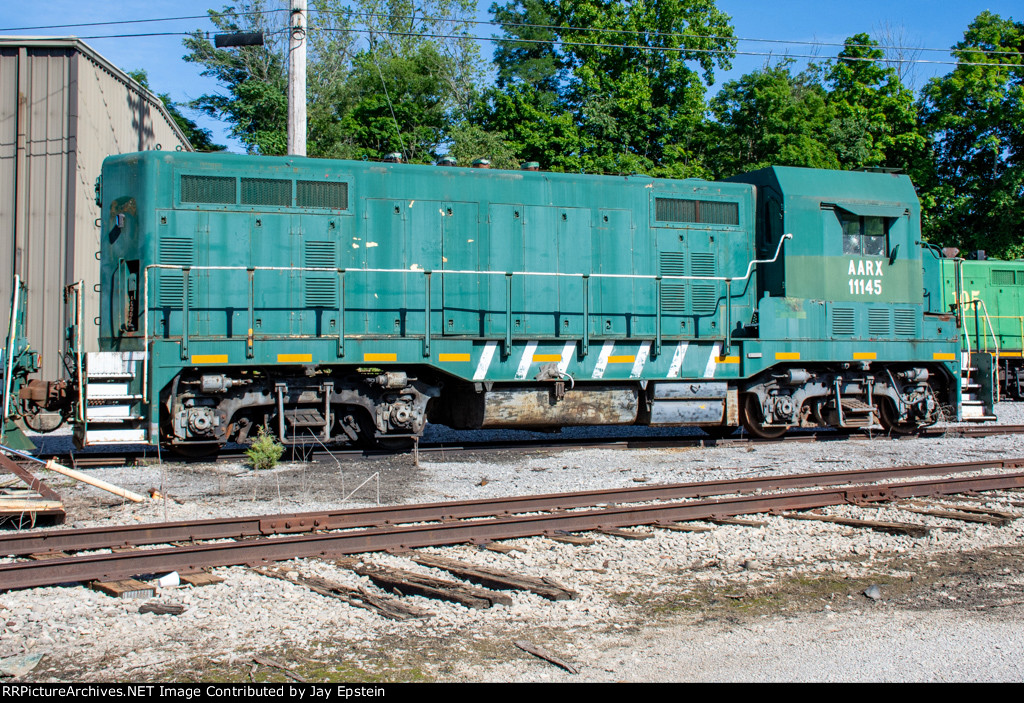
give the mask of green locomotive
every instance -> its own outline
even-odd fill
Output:
[[[82,352],[82,324],[71,330],[73,379],[67,398],[81,444],[161,442],[184,451],[210,451],[266,425],[286,441],[401,443],[419,435],[429,420],[458,428],[556,428],[573,425],[699,426],[714,434],[740,426],[761,437],[779,436],[791,426],[869,427],[909,433],[960,404],[959,320],[942,301],[940,254],[920,241],[918,200],[906,176],[775,167],[720,182],[457,168],[280,157],[148,152],[107,158],[97,190],[103,213],[100,352]]]
[[[981,358],[981,364],[993,376],[992,385],[1005,396],[1017,400],[1024,400],[1024,269],[1024,260],[1006,261],[984,259],[968,260],[951,257],[942,261],[943,301],[947,309],[958,309],[963,321],[961,343],[963,356],[977,360]]]

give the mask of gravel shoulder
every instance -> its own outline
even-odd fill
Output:
[[[479,610],[416,597],[404,599],[434,614],[429,618],[398,623],[238,566],[215,571],[225,582],[210,586],[159,589],[155,601],[185,606],[181,616],[140,614],[140,601],[117,600],[77,585],[0,594],[0,658],[37,653],[44,658],[22,681],[284,681],[282,669],[254,665],[253,656],[269,657],[314,681],[1021,681],[1024,674],[1024,518],[999,527],[926,517],[890,507],[863,509],[843,505],[833,513],[937,525],[928,537],[913,538],[770,516],[763,527],[723,525],[703,534],[650,530],[652,538],[637,542],[598,534],[593,545],[581,548],[538,537],[508,542],[524,550],[501,554],[463,545],[424,551],[526,575],[552,577],[580,593],[577,600],[550,602],[529,593],[515,593],[512,605]],[[130,505],[93,489],[53,479],[69,509],[68,527],[374,505],[381,503],[406,503],[750,476],[1024,456],[1024,437],[960,438],[952,435],[934,440],[858,440],[689,449],[545,451],[422,456],[418,468],[409,456],[305,464],[285,463],[272,471],[255,473],[243,465],[162,464],[94,470],[98,477],[137,491],[160,488],[168,500]],[[325,560],[288,561],[288,569],[374,590],[368,580]],[[571,674],[514,647],[514,640],[527,640],[576,665],[581,673]],[[367,561],[441,575],[397,555],[366,555]],[[987,505],[1012,510],[1024,493],[993,495]],[[1017,406],[1000,407],[1002,422],[1020,425]],[[879,599],[864,596],[869,586],[878,586]]]

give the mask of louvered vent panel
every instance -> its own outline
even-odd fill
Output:
[[[236,202],[236,179],[232,177],[226,177],[183,175],[181,181],[181,203],[233,204]]]
[[[655,198],[655,220],[659,222],[670,222],[704,224],[729,225],[735,226],[739,224],[738,210],[738,203],[732,202],[694,200],[677,198]]]
[[[663,312],[670,313],[685,313],[686,285],[681,283],[671,283],[665,282],[662,286],[662,299],[661,301]]]
[[[714,312],[717,307],[717,286],[713,284],[706,284],[702,283],[692,285],[692,310],[694,314],[709,314]]]
[[[699,216],[702,223],[722,225],[738,225],[738,204],[736,203],[713,201],[699,201],[699,207],[700,211]]]
[[[159,242],[159,263],[180,266],[189,266],[194,264],[194,249],[193,240],[186,238],[161,238]],[[158,304],[163,307],[181,308],[183,302],[182,298],[183,274],[161,269],[159,281]],[[190,295],[195,295],[195,275],[190,277]]]
[[[291,195],[291,180],[282,179],[241,178],[241,203],[245,205],[263,205],[285,207],[291,206],[292,202]]]
[[[686,275],[685,270],[685,254],[680,252],[661,252],[659,261],[660,265],[660,274],[664,275],[681,276]]]
[[[323,277],[311,277],[306,279],[305,300],[305,307],[328,307],[332,308],[337,306],[337,279],[333,277],[329,278]]]
[[[911,309],[896,309],[894,312],[894,327],[896,335],[913,336],[917,336],[917,318],[916,311]]]
[[[995,285],[1014,285],[1015,279],[1014,271],[1010,270],[1003,270],[993,269],[991,272],[991,282]]]
[[[296,204],[300,207],[331,209],[338,209],[343,210],[348,209],[348,183],[312,181],[305,181],[299,180],[296,186]]]
[[[656,198],[656,221],[665,222],[680,222],[693,223],[697,222],[696,201],[692,200],[665,198]]]
[[[691,273],[695,276],[706,276],[711,277],[716,275],[716,259],[714,254],[708,253],[696,253],[691,256]]]
[[[869,337],[876,337],[889,336],[891,333],[891,326],[890,313],[888,309],[880,309],[877,308],[868,310],[868,331]]]
[[[1016,285],[1024,285],[1024,271],[1016,271],[1016,282],[1015,280]]]
[[[832,334],[837,335],[852,336],[855,331],[855,317],[854,310],[850,308],[832,308]]]
[[[333,268],[337,266],[337,243],[330,241],[307,241],[305,244],[305,265],[308,267],[318,267]]]

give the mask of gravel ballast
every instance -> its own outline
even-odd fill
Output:
[[[765,527],[721,525],[708,532],[683,533],[647,528],[653,538],[637,541],[596,534],[592,546],[579,547],[540,537],[508,542],[524,550],[502,554],[465,545],[423,551],[531,576],[553,578],[579,593],[577,600],[550,602],[530,593],[514,592],[512,604],[478,610],[409,595],[403,599],[433,613],[431,618],[396,622],[239,566],[214,570],[225,582],[209,586],[159,588],[155,602],[184,606],[181,615],[138,613],[142,600],[118,600],[77,585],[0,594],[0,659],[42,652],[43,660],[23,680],[276,680],[283,672],[253,665],[253,656],[272,657],[312,680],[577,681],[1020,681],[1024,673],[1024,518],[1000,527],[925,516],[890,506],[866,509],[843,505],[828,514],[928,524],[935,527],[927,537],[913,538],[777,516],[759,516]],[[155,464],[92,470],[97,477],[141,493],[157,487],[168,499],[137,505],[51,475],[46,477],[67,502],[70,527],[365,506],[381,503],[410,503],[770,475],[1024,456],[1024,436],[956,437],[954,427],[940,439],[888,439],[676,449],[476,452],[471,454],[422,454],[418,468],[410,456],[288,464],[257,474],[241,464]],[[365,578],[326,560],[297,560],[284,565],[299,575],[318,576],[385,595]],[[581,669],[574,675],[513,646],[515,640],[528,640]],[[397,554],[363,556],[364,561],[452,578]],[[1003,493],[972,503],[1023,513],[1024,493]],[[997,409],[1004,424],[1023,424],[1019,405],[1003,404]],[[878,598],[863,595],[873,585]]]

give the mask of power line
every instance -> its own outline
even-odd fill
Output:
[[[690,34],[685,33],[536,24],[521,22],[505,22],[445,17],[418,17],[407,15],[390,15],[370,12],[366,13],[319,10],[313,9],[318,14],[343,15],[352,17],[421,20],[426,22],[492,26],[504,29],[519,27],[525,28],[611,34],[639,35],[651,37],[722,40],[740,42],[812,46],[951,53],[956,52],[992,55],[1022,56],[1020,51],[989,50],[972,47],[957,49],[871,44],[843,43],[806,40],[797,40]],[[37,26],[0,28],[0,32],[52,29],[69,29],[89,27],[207,19],[210,15],[190,15],[186,16]],[[535,40],[507,37],[482,37],[471,35],[457,35],[457,37],[489,42],[558,43],[569,45],[605,47],[642,48],[642,45],[570,42],[551,40]],[[287,12],[287,7],[260,11],[217,13],[221,16],[236,17]],[[370,31],[387,35],[411,35],[451,39],[451,35],[407,33],[384,30],[353,30],[348,31]],[[168,36],[176,33],[145,33],[139,34],[98,35],[80,38],[128,38],[136,36]],[[890,62],[909,63],[936,63],[952,65],[977,65],[957,62],[920,61],[885,59]],[[735,51],[736,55],[773,56],[772,52]],[[726,50],[702,49],[687,49],[703,53],[730,53]],[[786,54],[798,58],[820,58],[815,55]]]

